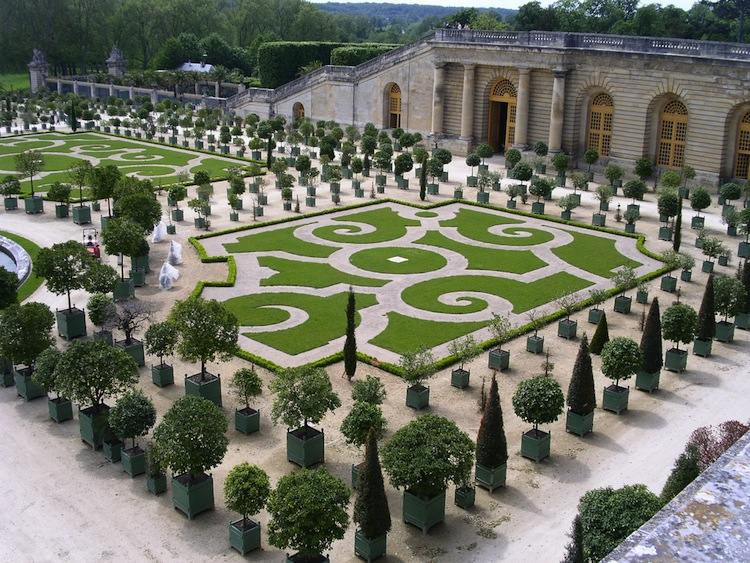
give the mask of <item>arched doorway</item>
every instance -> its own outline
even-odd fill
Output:
[[[735,157],[734,177],[742,179],[750,179],[750,112],[746,112],[740,121],[737,134]]]
[[[605,92],[595,95],[592,99],[589,114],[589,121],[587,131],[587,149],[595,149],[601,157],[609,157],[612,137],[612,126],[614,105],[611,96]]]
[[[495,152],[502,153],[513,146],[515,136],[516,104],[517,93],[512,83],[506,79],[501,79],[494,84],[490,91],[489,101],[488,142]]]
[[[295,122],[302,120],[305,116],[305,109],[302,103],[296,102],[293,106],[292,111],[293,109],[293,118]]]
[[[688,112],[684,103],[679,100],[673,100],[666,103],[661,113],[658,132],[656,161],[657,165],[678,168],[683,167],[688,121]]]
[[[391,129],[400,128],[401,124],[402,96],[400,87],[395,83],[390,86],[388,92],[387,115],[387,127]]]

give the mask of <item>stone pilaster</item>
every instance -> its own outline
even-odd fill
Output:
[[[565,98],[565,79],[567,70],[563,69],[555,69],[552,95],[549,132],[548,144],[550,153],[557,153],[561,151]]]
[[[470,141],[473,136],[474,97],[475,85],[475,64],[464,64],[464,74],[462,100],[461,127],[460,139]]]
[[[436,62],[434,68],[433,101],[432,124],[431,131],[433,136],[438,136],[443,133],[444,111],[444,94],[445,72],[445,63],[441,62]]]
[[[34,93],[46,88],[47,84],[46,84],[49,68],[46,58],[42,51],[34,48],[31,62],[27,65],[29,70],[30,86],[31,92]]]
[[[514,146],[522,150],[528,148],[528,118],[530,90],[530,68],[521,67],[517,69],[519,74],[518,85],[515,124],[515,131]]]

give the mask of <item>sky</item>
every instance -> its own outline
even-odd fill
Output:
[[[448,6],[473,7],[485,7],[508,8],[514,9],[530,0],[502,0],[498,1],[476,0],[360,0],[363,1],[378,1],[388,3],[397,3],[420,4]],[[641,0],[641,4],[659,3],[665,5],[671,4],[684,9],[689,9],[698,0],[677,0],[661,2],[657,1]],[[361,3],[357,0],[331,0],[331,1],[351,3]],[[549,0],[540,0],[541,4],[546,6],[554,2]],[[315,3],[321,3],[329,0],[309,0]]]

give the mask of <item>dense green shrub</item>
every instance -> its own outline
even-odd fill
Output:
[[[365,44],[363,45],[350,45],[336,48],[331,51],[330,60],[330,64],[334,65],[351,66],[355,66],[375,58],[395,48],[395,45],[387,44]]]
[[[700,473],[700,469],[698,463],[698,450],[695,445],[689,443],[686,447],[684,452],[676,459],[672,470],[663,488],[660,496],[662,501],[666,503],[670,501],[694,480]]]

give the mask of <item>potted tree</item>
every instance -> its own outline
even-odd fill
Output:
[[[516,165],[522,160],[522,156],[521,152],[517,149],[510,149],[506,150],[504,156],[506,169],[507,169],[509,178],[513,177],[514,179],[516,176],[513,172]]]
[[[111,329],[116,326],[115,320],[117,313],[115,304],[110,296],[100,293],[94,293],[90,298],[87,304],[87,310],[91,323],[99,329],[92,335],[95,340],[101,340],[111,345],[113,341]]]
[[[666,351],[664,366],[668,371],[681,372],[685,371],[687,363],[687,351],[679,348],[680,343],[688,344],[694,339],[698,317],[694,310],[689,306],[683,303],[676,303],[668,308],[662,316],[662,335],[664,339],[669,340],[675,343],[675,347]]]
[[[695,189],[690,197],[691,208],[696,211],[696,215],[691,219],[691,228],[697,230],[704,229],[705,218],[700,215],[701,211],[707,208],[711,205],[711,197],[707,190],[701,186]]]
[[[151,312],[147,305],[141,302],[133,301],[128,301],[119,306],[115,319],[115,326],[124,333],[124,340],[115,340],[114,346],[123,350],[131,356],[135,361],[138,367],[145,366],[144,346],[142,341],[135,338],[134,334],[148,322],[151,316]]]
[[[400,357],[399,364],[402,371],[402,378],[409,384],[406,395],[406,406],[419,410],[426,408],[429,404],[429,387],[424,385],[425,381],[434,373],[434,359],[430,351],[424,347],[420,347],[415,350],[405,353]]]
[[[506,192],[508,196],[508,199],[506,203],[506,207],[510,209],[517,209],[517,203],[515,198],[521,195],[522,191],[520,185],[514,184],[507,187]]]
[[[625,229],[625,233],[635,234],[635,224],[636,220],[640,217],[639,211],[632,209],[627,209],[624,215],[624,218],[626,222]],[[618,210],[619,212],[619,205]]]
[[[114,195],[116,189],[122,180],[122,174],[119,168],[115,165],[101,165],[101,164],[92,168],[89,179],[91,186],[94,198],[98,200],[106,200],[108,212],[106,216],[102,215],[101,220],[102,232],[106,233],[112,216],[111,199]]]
[[[7,358],[15,367],[14,372],[14,380],[17,394],[27,402],[45,395],[44,389],[32,380],[37,359],[41,353],[53,345],[53,340],[50,331],[54,323],[54,317],[46,305],[36,302],[30,302],[22,305],[12,304],[0,312],[0,357]]]
[[[479,172],[488,172],[488,166],[485,161],[487,159],[492,157],[494,153],[493,148],[489,144],[483,143],[476,146],[475,153],[480,157],[481,161],[479,165]]]
[[[739,311],[742,303],[745,298],[745,290],[743,282],[733,277],[723,276],[717,276],[714,280],[715,308],[716,312],[723,316],[723,320],[716,323],[716,332],[715,337],[717,341],[724,343],[730,343],[734,341],[735,324],[728,319],[734,317]]]
[[[695,170],[690,166],[684,165],[681,170],[682,185],[679,189],[679,194],[682,199],[688,199],[690,196],[690,191],[688,185],[689,181],[695,178],[696,174]]]
[[[658,298],[654,298],[651,303],[644,327],[640,344],[640,348],[643,360],[637,373],[635,384],[636,389],[651,392],[659,388],[660,374],[663,364],[661,317]]]
[[[584,152],[583,157],[584,161],[587,165],[586,177],[588,181],[593,181],[594,177],[594,173],[592,172],[591,168],[599,159],[599,153],[594,149],[589,149]]]
[[[104,442],[112,437],[108,421],[110,408],[104,401],[109,397],[113,397],[122,393],[134,385],[138,379],[137,366],[131,357],[121,349],[113,347],[101,341],[75,341],[60,357],[55,369],[56,384],[59,392],[79,405],[79,423],[81,439],[95,449],[101,448]]]
[[[573,194],[569,194],[562,197],[557,201],[558,205],[562,210],[561,214],[561,218],[565,220],[570,221],[572,217],[572,210],[576,208],[580,204],[575,200],[580,200],[580,196],[576,199]]]
[[[570,157],[566,154],[561,151],[553,156],[551,162],[557,173],[556,182],[557,180],[557,186],[561,187],[565,187],[566,179],[566,172],[569,166]]]
[[[593,430],[594,411],[596,406],[593,372],[587,337],[584,333],[577,354],[568,390],[567,400],[568,410],[566,416],[566,431],[570,432],[582,437]]]
[[[146,472],[146,452],[138,446],[136,439],[147,434],[156,422],[156,410],[151,400],[140,389],[130,390],[123,394],[109,413],[109,426],[116,437],[123,441],[128,439],[132,440],[130,448],[122,448],[121,453],[121,459],[123,470],[133,478]]]
[[[200,373],[185,377],[185,394],[196,395],[208,399],[220,407],[222,403],[220,376],[207,372],[205,363],[217,360],[226,361],[230,359],[236,348],[239,331],[239,324],[237,318],[217,301],[193,297],[186,300],[176,302],[170,314],[170,320],[175,324],[178,336],[177,352],[184,361],[200,363],[201,368]]]
[[[534,425],[533,429],[529,430],[522,435],[521,451],[522,456],[538,462],[550,456],[551,433],[539,430],[539,424],[548,424],[557,420],[564,408],[565,398],[558,382],[546,375],[539,375],[520,382],[513,396],[512,401],[514,412],[523,420]]]
[[[18,179],[14,176],[9,175],[5,177],[0,185],[0,192],[4,197],[4,207],[6,211],[12,211],[18,209],[18,200],[17,195],[22,193],[21,185]]]
[[[677,278],[671,274],[671,271],[675,270],[680,267],[681,261],[681,255],[673,250],[671,249],[662,253],[661,258],[665,265],[670,271],[661,278],[660,285],[661,290],[666,292],[673,293],[676,291],[677,282]]]
[[[68,399],[61,396],[57,390],[55,369],[61,355],[58,349],[51,347],[41,353],[37,359],[36,364],[36,368],[32,377],[33,382],[45,390],[48,394],[48,410],[50,418],[56,422],[59,423],[72,419],[73,415],[72,410],[72,402]],[[50,397],[48,393],[54,393],[56,397]]]
[[[159,357],[159,364],[151,367],[152,382],[159,387],[165,387],[174,383],[174,375],[173,366],[164,362],[164,357],[173,355],[177,345],[178,337],[175,325],[169,321],[151,324],[145,333],[144,338],[145,349],[148,354]]]
[[[297,553],[286,555],[286,563],[329,563],[329,558],[323,554],[330,548],[334,541],[343,538],[349,522],[347,510],[351,493],[342,480],[335,477],[322,468],[300,470],[282,477],[270,495],[267,506],[270,517],[268,538],[270,544],[280,549],[294,549]],[[320,493],[324,490],[326,502],[321,503]]]
[[[544,312],[539,309],[531,309],[526,315],[529,321],[528,326],[534,331],[533,334],[527,337],[526,346],[526,351],[535,354],[539,354],[543,352],[544,346],[544,337],[538,335],[538,330],[542,324],[542,320],[544,317]]]
[[[685,254],[679,254],[679,268],[681,268],[680,279],[685,282],[690,282],[692,275],[692,269],[695,265],[695,261],[691,255]]]
[[[703,241],[702,250],[707,259],[703,261],[702,268],[702,272],[707,273],[712,273],[714,269],[715,261],[717,257],[726,251],[726,247],[718,237],[705,237]]]
[[[742,188],[736,183],[731,182],[721,185],[719,192],[719,202],[722,207],[722,215],[724,216],[729,212],[735,208],[733,202],[741,198],[742,196]]]
[[[507,443],[504,428],[503,418],[496,378],[493,374],[490,390],[485,404],[476,442],[476,454],[475,477],[476,483],[493,493],[496,488],[505,486],[507,473]]]
[[[470,438],[450,420],[430,414],[425,414],[410,422],[397,431],[382,449],[383,464],[393,486],[403,490],[403,518],[405,522],[417,526],[425,533],[436,524],[444,520],[445,510],[445,492],[449,483],[460,485],[468,482],[474,461],[474,445]]]
[[[36,214],[43,213],[43,197],[35,195],[33,180],[36,175],[41,172],[45,164],[44,156],[41,152],[34,150],[28,150],[15,155],[15,168],[22,178],[28,178],[30,183],[30,194],[24,200],[26,214]]]
[[[54,294],[67,296],[68,308],[56,311],[56,317],[58,328],[58,334],[65,339],[71,339],[86,336],[85,312],[81,309],[73,307],[71,299],[71,291],[83,288],[87,279],[88,272],[93,260],[84,246],[74,241],[55,244],[48,248],[42,248],[34,260],[34,267],[37,275],[46,279],[48,289]]]
[[[610,164],[605,167],[604,175],[606,179],[610,182],[610,186],[613,192],[613,196],[617,194],[617,190],[622,184],[622,179],[624,172],[622,168],[614,164]]]
[[[596,355],[600,355],[605,345],[609,340],[608,323],[606,315],[602,310],[602,314],[596,328],[589,348],[590,352]]]
[[[203,229],[208,230],[209,224],[207,217],[209,216],[211,211],[210,206],[206,201],[197,198],[189,201],[188,205],[197,215],[194,219],[194,225],[196,229]]]
[[[640,218],[640,205],[635,203],[637,201],[642,201],[643,197],[647,190],[646,184],[640,180],[631,180],[624,185],[623,190],[624,197],[631,198],[632,202],[627,207],[627,211],[635,211],[636,215],[635,219]]]
[[[235,410],[235,416],[234,421],[236,430],[244,434],[250,434],[259,431],[260,427],[260,415],[259,411],[250,407],[250,400],[262,393],[262,381],[256,371],[254,365],[249,368],[242,368],[238,370],[233,374],[230,387],[234,395],[244,407]]]
[[[570,320],[570,315],[575,311],[576,299],[573,294],[566,294],[568,295],[563,295],[557,299],[556,303],[560,310],[564,312],[565,318],[559,321],[558,326],[558,336],[570,340],[575,339],[577,332],[577,322],[571,319]]]
[[[47,190],[47,200],[58,202],[55,206],[55,216],[60,219],[69,217],[69,209],[71,193],[71,189],[70,185],[56,182]]]
[[[158,451],[155,444],[149,443],[146,450],[146,458],[147,490],[152,494],[157,496],[167,490],[166,474],[162,465],[161,461],[158,456]]]
[[[624,292],[635,285],[637,280],[633,269],[627,266],[623,266],[616,271],[615,275],[611,278],[613,283],[619,294],[616,296],[614,303],[614,310],[619,313],[626,314],[630,314],[632,303],[632,298],[624,295]]]
[[[340,428],[342,434],[345,438],[347,444],[360,448],[365,444],[368,435],[372,430],[379,440],[383,435],[387,424],[379,405],[370,402],[356,401],[349,413],[344,419]],[[352,488],[357,489],[359,475],[362,469],[363,464],[356,465],[352,464]]]
[[[154,432],[154,439],[158,449],[160,461],[172,470],[173,505],[190,519],[201,513],[214,508],[213,477],[207,471],[221,463],[228,446],[226,417],[214,403],[201,397],[188,395],[178,399],[166,413]]]
[[[657,203],[660,219],[663,224],[659,230],[659,240],[672,241],[673,230],[669,222],[680,213],[682,202],[677,192],[672,189],[664,189],[658,198]]]
[[[546,166],[544,163],[544,157],[546,157],[548,153],[548,146],[543,142],[539,141],[533,145],[533,150],[538,160],[538,163],[535,167],[535,174],[542,175],[546,173]]]
[[[604,310],[598,307],[607,299],[607,292],[601,289],[593,289],[589,291],[589,301],[593,307],[588,312],[588,322],[597,325],[604,314]]]
[[[463,389],[469,386],[470,371],[464,369],[465,363],[470,362],[481,354],[481,348],[471,334],[466,336],[452,341],[449,345],[449,354],[459,363],[459,367],[451,371],[451,385],[456,388]]]
[[[370,431],[365,442],[365,460],[362,465],[358,479],[358,492],[354,507],[353,520],[358,525],[355,535],[355,555],[368,561],[373,561],[385,555],[386,549],[387,534],[391,528],[391,520],[387,497],[384,489],[384,485],[378,453],[377,438],[375,431]]]
[[[619,381],[628,379],[635,375],[643,362],[643,358],[638,343],[628,337],[615,337],[604,345],[602,352],[602,373],[615,383],[604,388],[603,403],[602,408],[619,414],[627,409],[629,393],[629,388],[619,386]]]
[[[750,208],[745,208],[739,213],[738,224],[740,233],[743,235],[745,240],[739,243],[737,254],[738,258],[750,258],[750,234]]]
[[[537,201],[532,203],[532,213],[537,214],[544,214],[545,208],[545,203],[540,199],[545,198],[546,200],[551,193],[553,188],[552,184],[544,178],[538,178],[533,180],[529,189],[529,193],[537,198]]]
[[[713,338],[716,336],[715,309],[715,301],[714,278],[713,274],[710,274],[705,287],[697,319],[697,332],[693,345],[693,353],[703,357],[707,357],[711,356]]]
[[[473,152],[466,156],[466,165],[470,167],[471,171],[470,175],[467,178],[467,186],[472,187],[477,187],[478,182],[478,178],[474,174],[474,169],[481,164],[481,158],[475,153]],[[506,163],[507,161],[507,154],[506,156]]]
[[[739,308],[735,316],[735,322],[737,329],[746,330],[750,329],[750,265],[746,259],[742,268],[741,279],[744,290],[744,294],[740,302]]]
[[[243,555],[261,547],[261,527],[259,522],[254,521],[249,518],[261,511],[265,506],[271,491],[269,478],[265,471],[259,467],[245,462],[234,466],[227,475],[224,485],[225,504],[228,509],[241,514],[243,519],[229,523],[229,534],[230,546]]]
[[[168,197],[168,203],[175,208],[171,212],[171,217],[172,221],[179,222],[183,221],[184,217],[184,213],[182,209],[179,208],[179,202],[184,201],[187,197],[187,188],[181,184],[176,184],[169,188]]]
[[[270,384],[270,389],[275,395],[272,411],[272,419],[274,423],[283,422],[287,427],[287,460],[302,467],[307,467],[324,462],[325,444],[324,433],[309,425],[319,423],[328,411],[332,412],[341,405],[339,397],[333,390],[328,375],[323,368],[306,367],[290,368],[279,373]]]
[[[108,255],[120,255],[120,280],[115,287],[113,293],[115,301],[122,301],[134,297],[134,279],[124,277],[124,263],[123,256],[136,256],[143,248],[145,233],[141,226],[124,218],[114,218],[107,223],[107,228],[103,233],[102,239]]]

